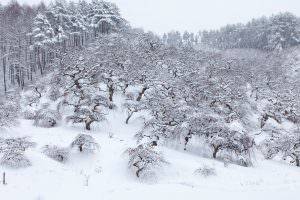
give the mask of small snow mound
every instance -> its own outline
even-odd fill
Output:
[[[212,176],[216,176],[217,174],[215,168],[205,165],[204,165],[200,168],[195,170],[194,174],[197,175],[199,175],[206,178],[207,177]]]

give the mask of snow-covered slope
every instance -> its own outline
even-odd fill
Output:
[[[127,148],[135,145],[134,134],[138,131],[142,124],[137,118],[132,120],[128,126],[124,123],[126,116],[118,110],[110,113],[107,121],[102,123],[91,132],[87,132],[77,127],[58,127],[50,129],[40,128],[32,126],[32,121],[23,120],[18,127],[2,133],[7,136],[30,136],[32,141],[36,142],[38,146],[25,153],[32,162],[32,166],[24,169],[11,169],[0,166],[0,173],[6,172],[7,185],[0,185],[0,199],[11,200],[65,200],[69,199],[76,200],[115,200],[124,199],[137,200],[170,199],[174,200],[189,199],[225,199],[271,199],[275,200],[290,199],[297,199],[300,185],[300,173],[299,168],[275,161],[267,161],[257,154],[254,166],[247,168],[231,164],[227,167],[221,162],[207,158],[203,158],[190,152],[167,148],[162,149],[169,163],[160,174],[156,182],[147,183],[139,181],[133,172],[128,169],[126,156],[124,152]],[[78,133],[91,134],[101,146],[100,152],[93,154],[83,154],[72,152],[70,159],[66,164],[59,163],[47,157],[41,153],[41,146],[48,144],[68,146]],[[205,177],[195,175],[194,171],[205,164],[216,169],[216,176]]]

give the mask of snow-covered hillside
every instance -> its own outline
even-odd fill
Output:
[[[20,125],[1,134],[5,136],[29,136],[32,141],[36,142],[37,146],[26,153],[27,157],[32,161],[32,166],[24,169],[13,169],[0,166],[0,173],[5,172],[7,185],[0,185],[0,197],[9,200],[64,200],[68,199],[77,200],[87,199],[92,200],[111,200],[128,199],[135,200],[170,199],[174,200],[187,199],[193,200],[202,199],[255,199],[259,200],[266,199],[280,200],[285,199],[297,199],[300,185],[300,176],[299,169],[282,162],[266,160],[257,152],[253,167],[244,167],[232,164],[225,166],[223,162],[201,157],[197,153],[185,152],[179,149],[163,147],[162,150],[169,164],[160,172],[156,181],[146,182],[141,181],[128,168],[128,159],[124,152],[127,148],[135,146],[136,141],[132,136],[142,127],[142,121],[136,117],[127,126],[124,122],[127,117],[120,108],[110,113],[107,121],[103,122],[91,132],[85,131],[83,127],[62,126],[49,129],[32,126],[33,122],[29,120],[22,120]],[[79,132],[92,135],[101,146],[99,152],[91,154],[72,152],[68,161],[64,164],[53,160],[41,153],[41,147],[48,144],[58,145],[68,147]],[[215,169],[215,175],[206,177],[195,174],[195,170],[203,166],[207,166]]]
[[[271,16],[254,19],[244,24],[227,25],[217,30],[203,30],[195,33],[172,31],[162,36],[133,27],[122,15],[116,4],[104,0],[78,1],[55,0],[49,6],[42,3],[36,6],[19,5],[15,0],[5,5],[0,5],[0,200],[139,200],[168,199],[173,200],[224,199],[266,200],[299,199],[300,176],[300,18],[289,12],[275,14]]]

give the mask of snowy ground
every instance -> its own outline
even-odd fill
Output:
[[[193,200],[204,199],[221,199],[225,200],[230,199],[256,200],[265,199],[279,200],[288,199],[295,199],[299,198],[300,178],[300,169],[278,161],[267,161],[257,155],[254,167],[247,168],[233,165],[224,168],[224,163],[206,158],[190,153],[167,148],[163,149],[166,159],[170,163],[161,174],[156,183],[144,183],[138,180],[135,176],[127,167],[126,157],[123,153],[128,147],[132,147],[135,143],[133,136],[141,124],[138,119],[131,121],[130,125],[124,125],[125,116],[116,111],[108,116],[109,120],[93,131],[89,133],[80,128],[68,127],[60,127],[49,129],[34,127],[31,121],[22,121],[19,127],[1,133],[1,135],[18,136],[30,136],[32,140],[36,142],[38,146],[27,152],[27,156],[32,162],[32,166],[25,169],[10,169],[0,166],[0,173],[6,171],[7,181],[7,186],[0,185],[0,199],[7,200],[81,200],[85,199],[92,200],[112,200],[127,199],[134,200],[141,199],[145,200],[162,199],[180,200],[185,199]],[[48,144],[52,144],[64,146],[68,146],[78,133],[85,133],[90,134],[101,144],[101,151],[93,155],[85,155],[74,152],[66,164],[59,163],[47,157],[41,153],[41,146]],[[202,165],[207,165],[215,168],[218,175],[206,178],[194,175],[193,172]],[[108,136],[113,133],[113,138]]]

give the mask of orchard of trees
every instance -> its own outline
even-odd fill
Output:
[[[93,0],[90,4],[82,0],[77,4],[72,2],[56,1],[48,6],[41,4],[37,7],[21,6],[15,2],[1,7],[1,58],[3,91],[7,93],[5,98],[12,98],[9,102],[0,100],[0,127],[7,127],[12,121],[6,118],[16,119],[17,111],[11,112],[11,104],[21,105],[20,113],[26,118],[35,120],[35,125],[50,128],[64,120],[69,123],[83,125],[87,131],[93,129],[94,125],[105,120],[108,113],[116,107],[116,94],[120,94],[125,98],[122,107],[128,116],[124,122],[129,125],[136,115],[144,115],[144,127],[135,135],[139,146],[128,149],[129,167],[135,169],[136,176],[147,176],[146,172],[153,173],[152,168],[160,168],[166,164],[167,160],[157,148],[170,141],[178,143],[182,149],[188,151],[196,146],[206,148],[212,158],[219,159],[229,158],[231,162],[250,167],[255,148],[261,149],[268,159],[280,155],[299,166],[300,85],[299,58],[291,53],[300,41],[300,19],[289,13],[283,13],[267,18],[256,19],[245,25],[229,25],[217,31],[203,31],[198,34],[173,32],[167,34],[162,38],[150,32],[146,33],[142,30],[131,28],[121,16],[115,4],[97,0]],[[96,148],[96,144],[92,138],[81,135],[72,144],[72,148],[78,148],[80,152]],[[44,153],[50,157],[63,162],[68,156],[68,150],[53,146],[45,148]],[[267,139],[262,143],[256,143],[256,135],[266,135]],[[21,92],[21,96],[8,91]],[[49,104],[42,104],[46,98]],[[88,142],[89,146],[82,143]]]

